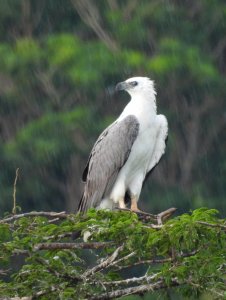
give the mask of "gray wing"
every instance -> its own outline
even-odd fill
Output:
[[[99,137],[92,150],[86,167],[83,173],[82,179],[85,183],[84,192],[81,200],[79,204],[78,211],[83,212],[92,207],[97,207],[100,203],[102,198],[109,193],[113,186],[120,170],[127,160],[134,142],[139,132],[139,123],[136,117],[131,114],[121,121],[117,121],[104,130],[104,131]]]

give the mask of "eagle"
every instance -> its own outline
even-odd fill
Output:
[[[121,82],[116,85],[116,91],[126,91],[132,97],[118,118],[102,132],[95,143],[89,156],[88,161],[83,173],[82,178],[84,182],[84,191],[77,210],[82,213],[86,212],[89,208],[106,209],[114,210],[115,208],[126,209],[126,200],[130,198],[130,209],[135,212],[140,211],[137,205],[144,181],[150,171],[157,165],[165,151],[166,144],[166,140],[168,133],[168,123],[165,115],[157,114],[156,93],[154,86],[154,82],[147,77],[133,77]]]

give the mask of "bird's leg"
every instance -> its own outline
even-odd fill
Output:
[[[124,197],[120,198],[118,202],[119,204],[119,208],[124,209],[126,208],[125,201],[124,202]]]
[[[130,207],[131,211],[138,212],[142,212],[139,208],[138,210],[137,201],[137,197],[131,197],[131,209]]]

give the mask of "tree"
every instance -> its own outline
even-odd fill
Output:
[[[222,299],[226,296],[225,283],[225,276],[226,220],[216,218],[217,211],[201,208],[190,213],[179,216],[162,224],[163,220],[175,210],[169,210],[156,216],[144,213],[138,214],[128,211],[118,211],[90,210],[85,216],[50,212],[33,212],[16,215],[8,216],[0,220],[0,250],[1,266],[0,297],[10,299],[22,298],[29,299],[113,299],[127,295],[153,293],[157,290],[163,297],[167,290],[174,290],[183,295],[194,297],[203,293],[211,294],[214,299]],[[13,269],[9,270],[9,262],[14,261]]]
[[[169,123],[169,140],[165,157],[146,186],[141,198],[150,197],[153,201],[144,203],[145,209],[162,210],[169,205],[175,205],[182,211],[201,206],[217,207],[224,214],[226,166],[224,150],[226,141],[224,104],[225,100],[225,74],[226,68],[225,53],[226,49],[225,2],[220,0],[216,1],[191,1],[187,2],[169,1],[103,0],[97,1],[29,0],[17,1],[10,0],[2,2],[0,16],[0,95],[0,163],[1,167],[0,180],[1,199],[0,206],[0,214],[8,210],[12,192],[11,188],[16,168],[20,167],[20,176],[18,184],[18,197],[26,210],[35,209],[61,209],[74,210],[81,194],[81,173],[91,147],[100,132],[118,115],[128,98],[118,97],[111,97],[114,84],[133,75],[150,76],[156,83],[159,110],[167,116]],[[79,120],[72,117],[77,114],[81,114]]]

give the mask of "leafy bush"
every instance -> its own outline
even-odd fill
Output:
[[[190,213],[179,216],[161,225],[153,224],[152,215],[139,215],[126,211],[96,211],[92,209],[84,216],[61,213],[34,212],[6,217],[0,221],[0,250],[1,266],[0,297],[23,296],[42,299],[111,299],[130,294],[142,294],[158,290],[163,296],[167,289],[174,289],[178,292],[193,298],[204,292],[211,293],[213,298],[220,299],[225,297],[225,278],[226,240],[225,236],[226,220],[218,219],[216,210],[201,208]],[[8,271],[11,265],[12,270]]]

